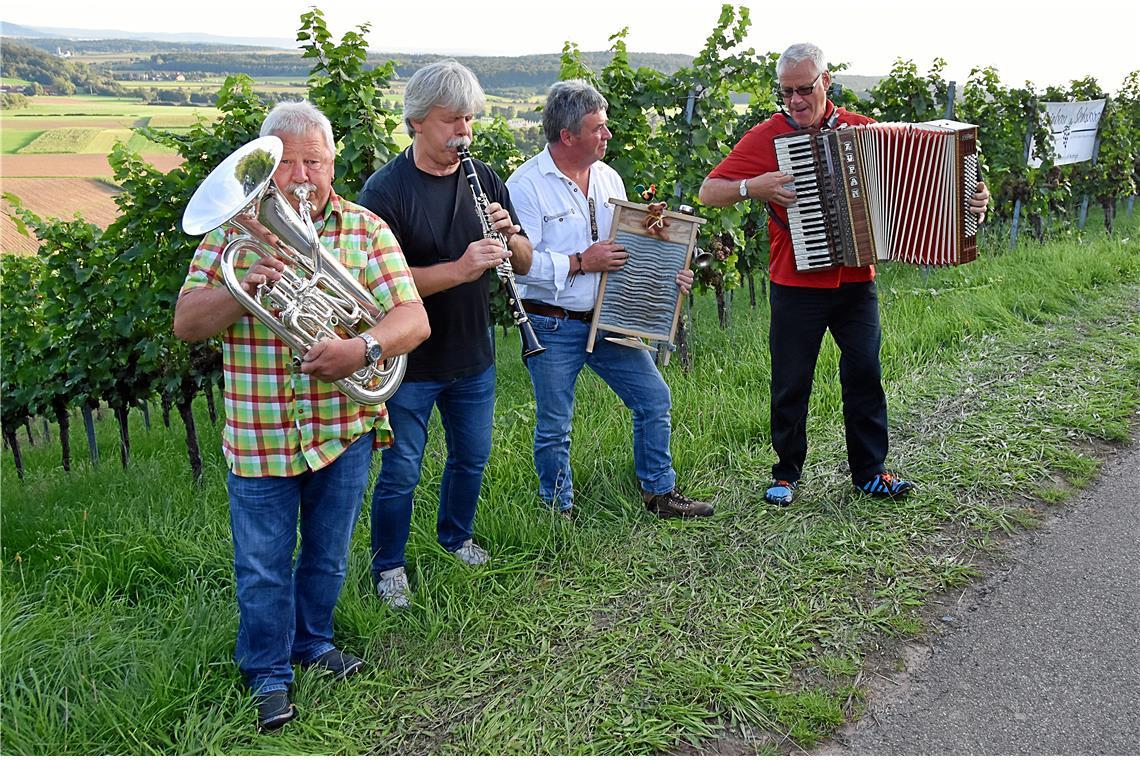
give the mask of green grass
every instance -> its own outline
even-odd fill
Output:
[[[0,133],[0,153],[7,154],[15,153],[26,146],[42,134],[46,130],[16,130],[4,128]]]
[[[218,450],[219,428],[198,411],[207,475],[200,489],[189,485],[179,422],[147,431],[133,412],[132,467],[120,470],[110,414],[99,426],[102,463],[86,463],[81,423],[75,419],[73,473],[60,472],[56,444],[26,448],[27,482],[16,481],[10,451],[3,454],[1,737],[6,752],[26,754],[627,754],[666,753],[721,736],[742,736],[746,752],[786,752],[809,746],[861,707],[860,676],[868,649],[923,632],[923,603],[933,592],[963,586],[996,536],[1034,524],[1046,507],[1024,505],[1062,498],[1096,475],[1088,440],[1126,441],[1140,405],[1140,256],[1133,217],[1113,241],[1091,231],[1084,241],[986,251],[973,265],[925,273],[913,267],[885,266],[879,280],[884,333],[883,361],[891,414],[892,464],[921,485],[903,504],[880,503],[853,493],[845,470],[836,351],[828,340],[821,355],[809,421],[811,445],[801,497],[790,509],[772,509],[760,501],[770,465],[766,308],[749,309],[744,291],[735,295],[730,330],[719,330],[711,297],[698,297],[693,313],[694,370],[686,376],[676,362],[664,371],[673,391],[673,458],[686,492],[716,501],[716,517],[687,523],[657,521],[642,509],[630,454],[630,415],[597,378],[586,372],[579,380],[573,455],[579,520],[570,525],[539,510],[530,453],[534,405],[514,334],[500,345],[494,452],[487,469],[475,533],[494,561],[474,571],[458,566],[434,542],[434,502],[444,455],[438,422],[433,423],[408,553],[415,608],[403,615],[388,612],[370,594],[367,518],[361,516],[336,617],[338,643],[370,660],[369,672],[338,686],[301,672],[295,694],[303,716],[277,736],[258,736],[231,657],[236,625],[223,464]]]
[[[37,96],[29,99],[29,106],[14,114],[11,118],[14,122],[21,118],[41,118],[49,116],[127,116],[149,117],[172,114],[216,113],[216,109],[204,107],[148,105],[135,98],[118,98],[103,96],[71,96],[66,98],[51,96]]]
[[[116,143],[125,143],[129,149],[142,154],[152,155],[161,153],[172,154],[178,153],[175,149],[151,141],[130,129],[104,129],[80,152],[86,153],[109,154]]]

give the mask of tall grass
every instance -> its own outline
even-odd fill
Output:
[[[87,152],[87,146],[97,138],[102,130],[95,128],[69,127],[48,129],[18,150],[19,154],[62,153],[78,153]]]
[[[698,298],[693,313],[694,371],[666,368],[674,399],[672,451],[685,492],[716,501],[716,517],[687,523],[658,521],[643,510],[632,468],[629,414],[597,378],[585,372],[579,380],[572,457],[580,518],[571,525],[539,508],[530,451],[535,407],[513,334],[501,344],[493,456],[486,472],[475,533],[494,559],[483,569],[463,568],[434,542],[434,509],[444,452],[437,421],[429,444],[408,553],[414,607],[403,615],[386,610],[370,593],[367,517],[354,536],[349,577],[335,616],[338,642],[371,663],[365,674],[337,686],[300,672],[295,696],[303,716],[276,736],[258,736],[231,657],[236,623],[220,431],[198,410],[207,470],[201,488],[190,485],[179,428],[145,430],[135,414],[131,470],[117,467],[113,419],[100,424],[101,465],[77,461],[70,476],[59,470],[55,445],[32,446],[24,455],[29,479],[17,482],[9,452],[3,458],[0,738],[5,752],[36,754],[170,753],[597,754],[668,752],[730,734],[753,753],[805,747],[846,719],[845,705],[860,703],[857,677],[869,648],[882,637],[906,637],[922,632],[922,603],[932,592],[966,583],[994,537],[1034,522],[1042,504],[1088,482],[1098,466],[1086,442],[1126,439],[1140,403],[1140,263],[1134,218],[1121,235],[987,253],[971,266],[930,272],[887,265],[879,278],[894,465],[920,485],[913,499],[885,504],[854,494],[846,471],[835,348],[826,341],[817,373],[809,426],[811,446],[801,498],[789,509],[767,507],[760,498],[769,470],[767,311],[735,299],[731,330],[719,331],[711,298]]]

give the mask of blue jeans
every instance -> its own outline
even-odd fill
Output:
[[[287,689],[293,679],[292,662],[308,662],[333,649],[333,611],[346,575],[350,540],[367,485],[374,431],[357,438],[335,461],[321,469],[292,477],[244,477],[229,473],[228,480],[239,620],[235,657],[247,686],[256,694]],[[300,517],[300,549],[293,561]]]
[[[771,395],[771,423],[772,443],[778,459],[772,470],[773,478],[794,481],[800,480],[808,447],[806,424],[815,368],[824,333],[830,331],[840,351],[839,368],[848,460],[852,481],[859,486],[883,470],[888,450],[888,424],[886,398],[881,382],[880,348],[881,334],[876,285],[872,282],[846,283],[834,289],[783,286],[772,282],[770,289],[771,321],[769,337],[772,368]]]
[[[671,394],[649,352],[607,342],[599,332],[592,354],[585,351],[590,325],[578,320],[531,314],[529,319],[546,351],[527,360],[536,398],[537,418],[534,445],[534,459],[539,481],[539,497],[546,503],[567,511],[573,504],[573,488],[570,461],[571,428],[576,380],[583,366],[589,366],[619,397],[633,414],[633,449],[635,472],[644,492],[655,494],[669,493],[675,487],[676,477],[670,454],[671,417]]]
[[[386,403],[395,439],[393,445],[383,451],[381,468],[373,495],[371,513],[372,571],[377,580],[381,572],[405,565],[405,550],[409,535],[415,488],[419,481],[432,407],[438,405],[448,452],[440,487],[437,526],[438,541],[447,551],[454,551],[471,537],[483,472],[490,455],[495,389],[495,368],[493,364],[479,374],[447,381],[405,381]]]

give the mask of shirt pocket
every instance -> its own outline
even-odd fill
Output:
[[[340,252],[340,261],[348,271],[361,280],[363,280],[363,275],[368,263],[368,254],[360,250],[345,250]]]

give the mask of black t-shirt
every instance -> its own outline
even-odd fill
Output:
[[[392,228],[410,267],[427,267],[461,258],[470,243],[483,237],[482,227],[468,183],[460,170],[441,178],[415,168],[410,147],[368,179],[357,202],[380,216]],[[487,276],[426,297],[423,301],[431,328],[431,337],[408,355],[407,380],[447,380],[474,375],[485,370],[493,361],[489,307],[489,283],[498,280],[492,271]],[[490,202],[499,202],[517,220],[506,186],[489,167],[476,159],[476,171]]]

